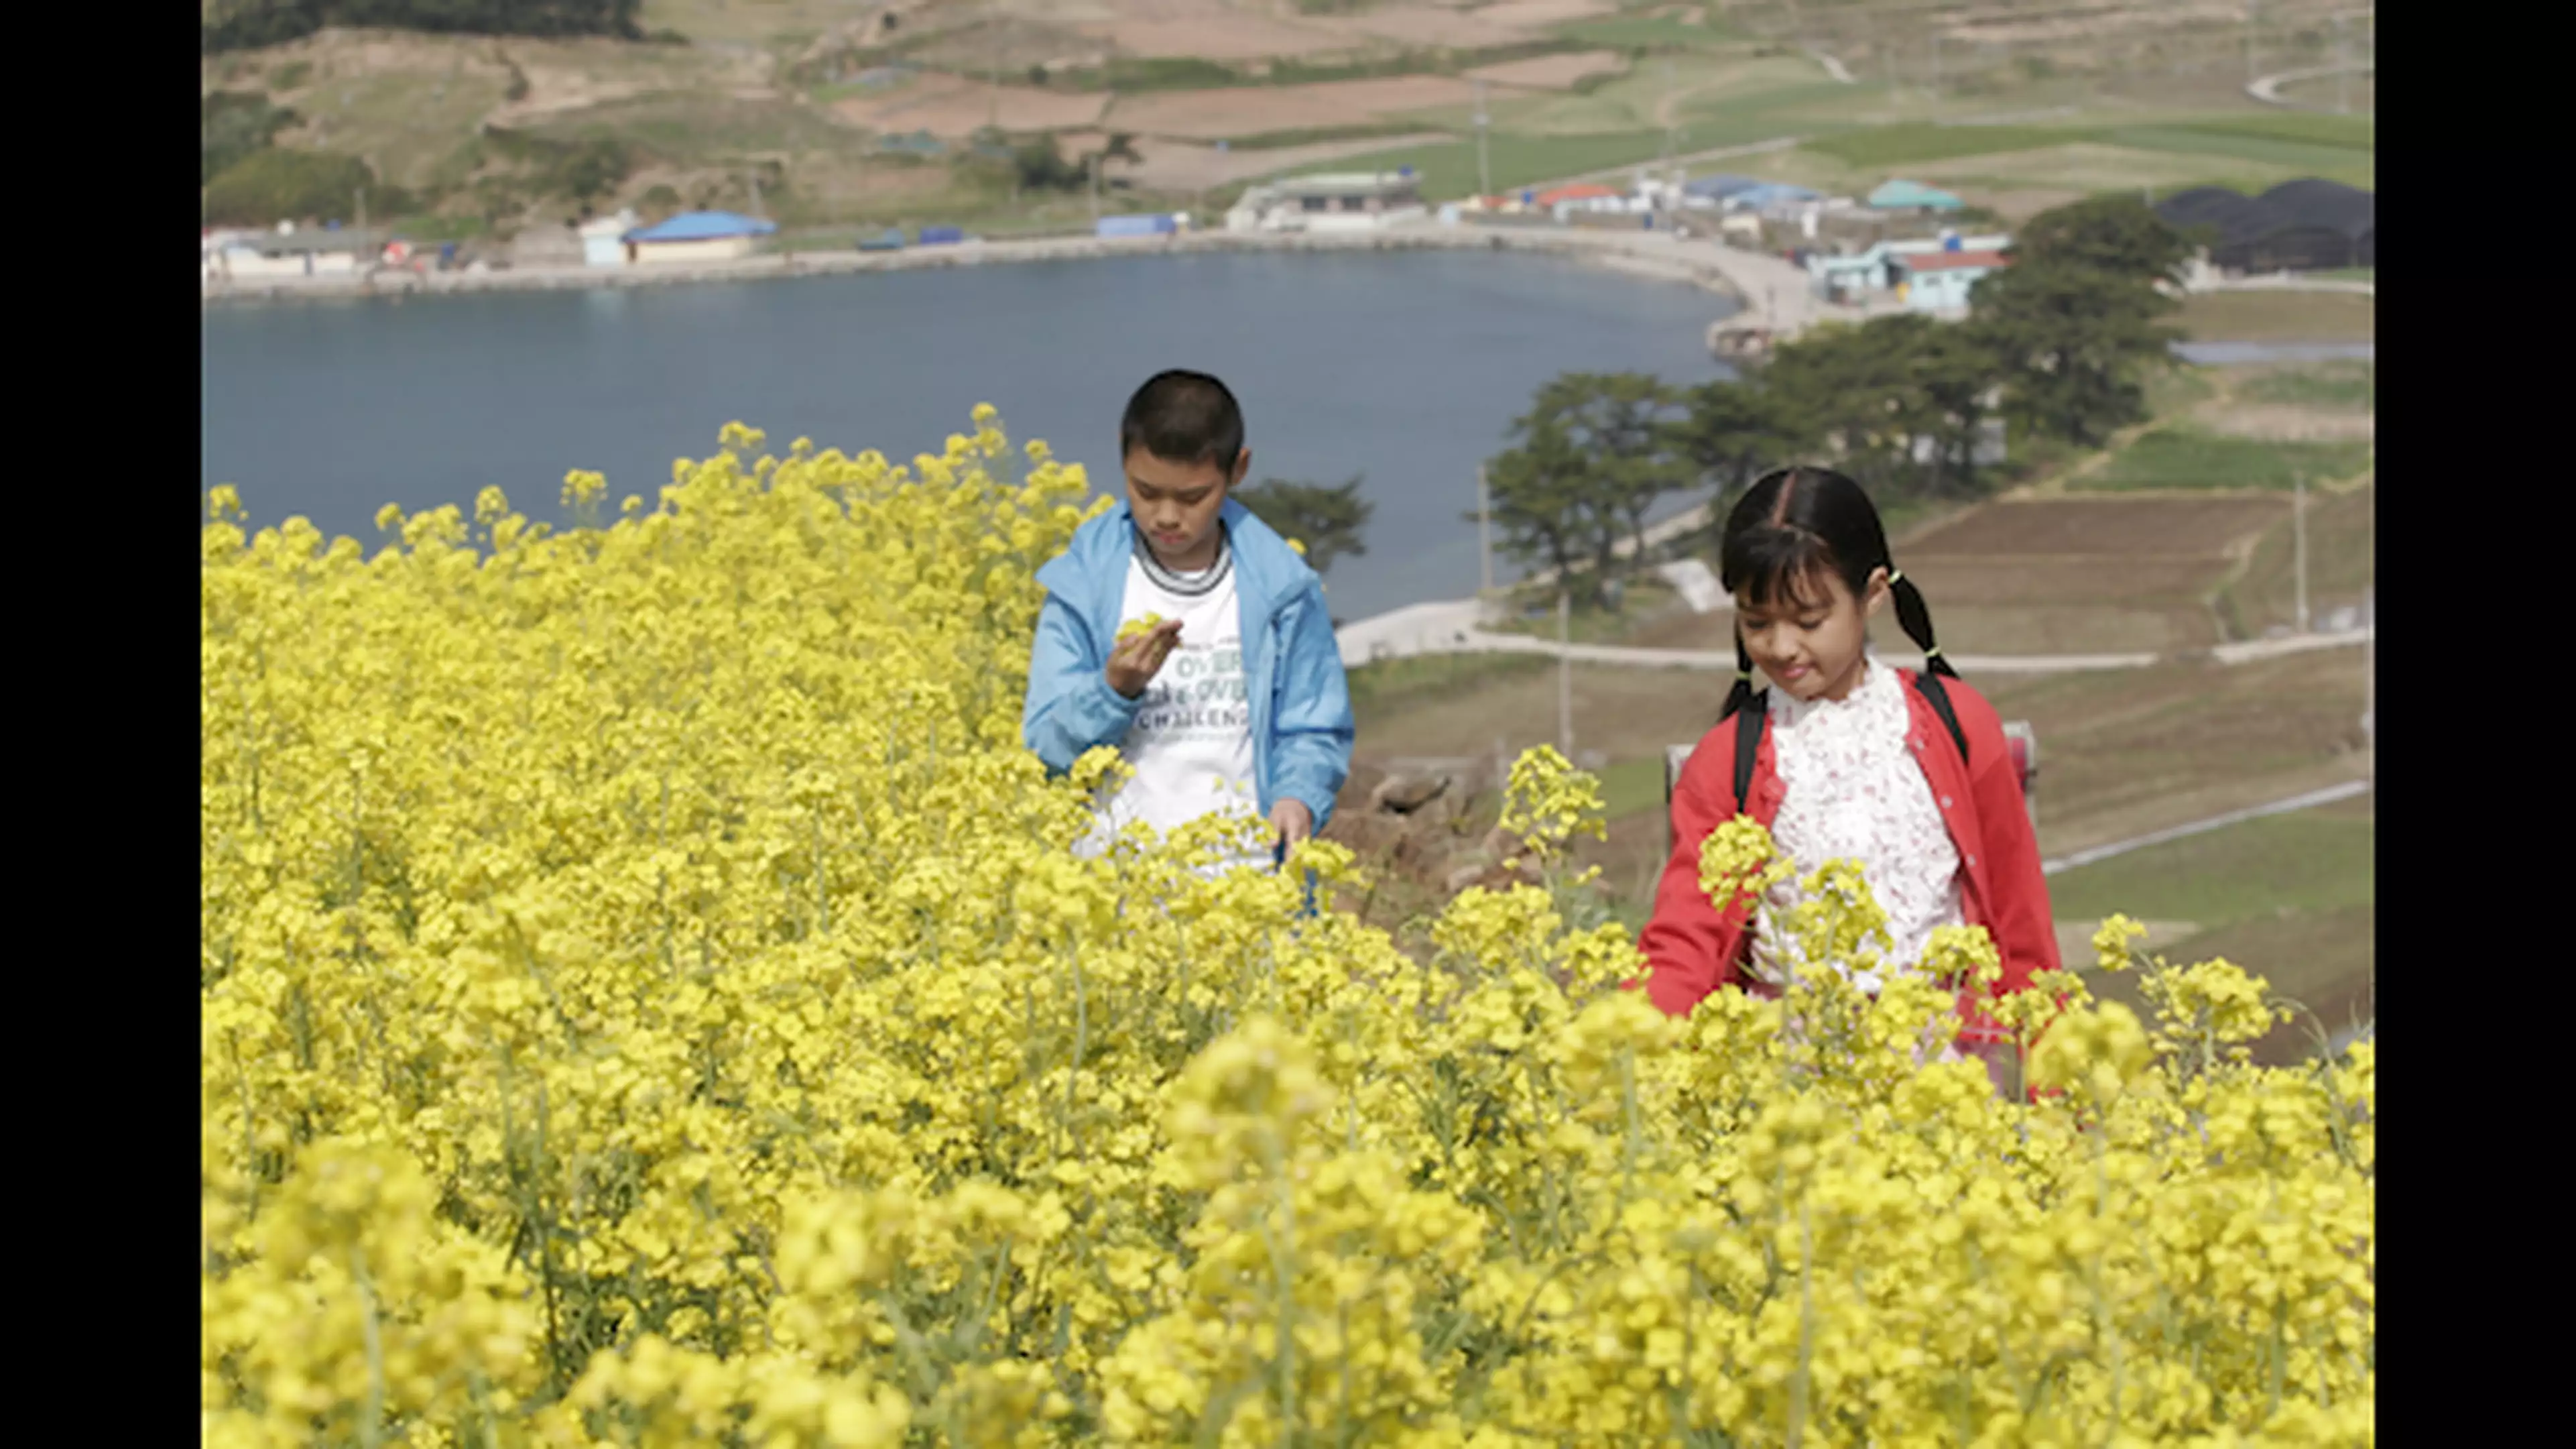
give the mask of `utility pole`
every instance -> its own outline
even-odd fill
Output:
[[[1492,195],[1488,159],[1487,136],[1488,116],[1486,106],[1486,82],[1480,77],[1476,82],[1476,110],[1474,120],[1476,130],[1479,173],[1479,198]]]
[[[1481,594],[1490,596],[1494,587],[1491,564],[1490,531],[1490,503],[1487,471],[1484,465],[1478,467],[1478,511],[1481,566]]]
[[[2350,73],[2348,44],[2345,15],[2339,12],[2333,16],[2335,30],[2338,91],[2337,114],[2349,114],[2348,98]]]
[[[1663,98],[1659,105],[1669,107],[1672,95],[1671,70],[1671,59],[1667,55],[1662,62]],[[1668,169],[1674,154],[1674,126],[1668,119],[1665,129],[1664,147],[1662,159]]]
[[[1570,665],[1570,588],[1560,577],[1558,616],[1560,637],[1559,704],[1559,723],[1560,751],[1571,762],[1574,750],[1571,708]]]
[[[2295,611],[2297,632],[2303,636],[2310,631],[2310,617],[2308,601],[2304,474],[2294,472],[2294,543]]]

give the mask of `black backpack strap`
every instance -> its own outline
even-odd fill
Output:
[[[1735,807],[1738,814],[1748,813],[1748,793],[1758,754],[1759,743],[1767,720],[1767,691],[1754,693],[1745,707],[1738,712],[1733,776]]]
[[[1967,744],[1940,676],[1927,669],[1915,676],[1916,687],[1932,706],[1947,728],[1959,751],[1963,764],[1968,758]]]

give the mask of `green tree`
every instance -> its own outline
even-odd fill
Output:
[[[1714,493],[1714,502],[1722,509],[1728,499],[1748,488],[1760,474],[1795,460],[1812,445],[1812,439],[1794,428],[1764,376],[1760,373],[1738,380],[1715,379],[1682,393],[1685,416],[1676,427],[1675,446],[1680,455]]]
[[[1984,493],[1987,481],[1980,475],[1977,453],[2004,379],[2003,355],[1986,327],[1979,323],[1944,324],[1918,317],[1927,326],[1908,355],[1919,391],[1916,436],[1927,442],[1932,456],[1918,466],[1916,477],[1925,493],[1944,498],[1970,498]]]
[[[1049,132],[1011,149],[1011,162],[1019,187],[1032,191],[1059,191],[1078,190],[1084,186],[1086,174],[1083,167],[1065,159],[1055,133]]]
[[[1676,447],[1679,399],[1675,391],[1649,374],[1566,374],[1541,387],[1533,408],[1565,429],[1574,447],[1586,458],[1597,512],[1616,523],[1596,539],[1596,568],[1606,580],[1614,565],[1616,544],[1625,537],[1642,557],[1645,517],[1661,499],[1687,485],[1691,469]]]
[[[1489,517],[1501,535],[1505,554],[1519,561],[1546,565],[1589,600],[1599,598],[1600,577],[1577,575],[1576,564],[1590,552],[1597,521],[1586,463],[1563,427],[1549,418],[1531,417],[1516,422],[1513,432],[1517,444],[1491,460],[1487,470]],[[1476,522],[1479,516],[1471,511],[1466,518]]]
[[[552,36],[603,35],[632,40],[642,38],[636,22],[643,0],[218,0],[202,9],[200,50],[206,54],[281,44],[332,26],[478,34]]]
[[[1779,346],[1762,371],[1762,384],[1784,433],[1803,442],[1876,494],[1905,486],[1921,410],[1910,352],[1920,338],[1911,323],[1929,321],[1918,317],[1881,317],[1861,325],[1820,325]]]
[[[1783,345],[1762,374],[1760,408],[1770,413],[1770,442],[1788,452],[1816,449],[1873,492],[1882,496],[1965,497],[1981,492],[1975,451],[2005,369],[1992,337],[1978,323],[1942,323],[1920,313],[1878,317],[1858,326],[1820,328]]]
[[[1103,165],[1112,160],[1124,161],[1132,165],[1141,163],[1143,157],[1134,149],[1132,133],[1111,132],[1102,146],[1086,154],[1086,158],[1096,160]]]
[[[252,153],[270,146],[276,132],[296,122],[295,112],[272,104],[262,93],[217,91],[201,97],[201,187],[211,183],[214,178]]]
[[[2194,249],[2189,237],[2160,218],[2138,197],[2121,195],[2092,198],[2045,211],[2029,220],[2014,241],[2012,253],[2017,260],[2064,263],[2141,281],[2179,283]]]
[[[1529,412],[1513,422],[1514,448],[1495,459],[1487,474],[1494,521],[1503,531],[1506,549],[1526,559],[1544,559],[1589,600],[1598,601],[1620,567],[1618,548],[1623,541],[1634,542],[1631,564],[1641,557],[1645,517],[1662,498],[1688,484],[1693,467],[1679,446],[1678,396],[1651,375],[1568,373],[1542,385]],[[1582,576],[1573,572],[1578,563],[1589,566]]]
[[[2044,213],[2030,222],[2014,245],[2012,264],[1981,279],[1970,294],[1974,317],[2010,378],[2004,397],[2007,413],[2036,432],[2084,446],[2099,446],[2116,429],[2145,417],[2142,371],[2172,364],[2170,345],[2182,335],[2164,322],[2180,305],[2163,287],[2178,281],[2191,250],[2190,241],[2134,198],[2097,198]]]
[[[1358,496],[1364,475],[1356,475],[1339,486],[1267,478],[1235,494],[1245,507],[1275,531],[1304,545],[1306,562],[1321,575],[1338,556],[1365,556],[1363,533],[1374,506]]]

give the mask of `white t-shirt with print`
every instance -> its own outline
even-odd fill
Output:
[[[1217,810],[1258,818],[1249,706],[1235,570],[1231,548],[1221,545],[1216,563],[1196,575],[1166,570],[1140,543],[1130,561],[1120,617],[1121,625],[1154,614],[1181,621],[1179,640],[1146,688],[1120,750],[1135,773],[1105,804],[1094,848],[1105,844],[1105,837],[1140,819],[1162,833]],[[1245,850],[1232,864],[1268,864],[1267,851]]]

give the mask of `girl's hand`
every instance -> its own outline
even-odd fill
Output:
[[[1121,696],[1132,699],[1140,696],[1177,644],[1182,622],[1177,619],[1159,620],[1151,616],[1122,627],[1104,670],[1108,685]]]

